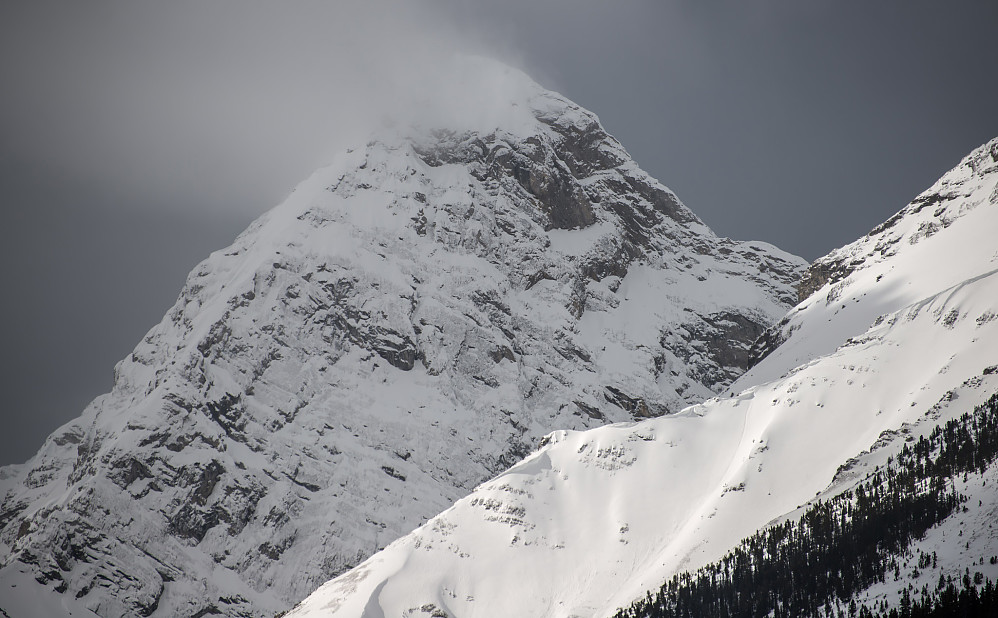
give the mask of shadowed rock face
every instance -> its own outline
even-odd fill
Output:
[[[789,335],[785,328],[789,322],[785,319],[774,325],[768,328],[758,336],[749,349],[746,370],[750,369],[756,365],[783,343]]]
[[[271,616],[451,504],[481,482],[519,460],[553,429],[579,429],[677,411],[722,389],[744,370],[751,341],[790,306],[803,261],[766,246],[719,239],[668,190],[642,171],[589,112],[533,84],[521,105],[534,111],[531,126],[379,139],[348,153],[301,185],[286,202],[254,223],[234,244],[196,266],[172,309],[116,368],[114,389],[90,405],[81,418],[56,431],[28,464],[0,471],[0,540],[9,550],[0,565],[27,564],[43,585],[74,595],[106,616],[205,614]]]
[[[847,266],[837,261],[814,263],[805,270],[800,282],[796,287],[798,302],[802,302],[827,283],[835,283],[846,277],[850,272]]]
[[[574,229],[587,227],[595,222],[593,209],[585,193],[562,161],[550,157],[538,139],[526,141],[524,151],[518,152],[508,150],[495,155],[493,173],[500,176],[512,176],[531,195],[537,199],[542,209],[550,220],[545,229]]]

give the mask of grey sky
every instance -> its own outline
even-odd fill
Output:
[[[746,2],[401,0],[393,2],[265,3],[25,2],[0,6],[0,197],[6,222],[1,252],[7,274],[2,313],[3,337],[1,464],[26,460],[56,426],[78,415],[91,398],[109,389],[113,367],[172,304],[187,272],[211,251],[223,247],[257,215],[278,202],[338,146],[363,133],[381,110],[441,55],[455,49],[498,56],[595,112],[645,169],[669,186],[719,234],[741,239],[761,239],[812,259],[861,235],[905,204],[973,148],[998,134],[998,4],[983,2]]]

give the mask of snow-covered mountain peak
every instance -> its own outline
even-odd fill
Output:
[[[465,69],[483,96],[498,110],[445,125],[416,109],[433,130],[384,133],[334,159],[222,250],[193,269],[175,305],[116,368],[114,390],[92,402],[81,418],[57,430],[29,463],[0,473],[0,583],[16,571],[107,615],[273,615],[404,534],[524,456],[552,429],[578,430],[676,411],[724,389],[746,369],[751,342],[791,306],[803,261],[764,244],[718,238],[667,189],[639,168],[592,114],[510,70],[472,59]]]

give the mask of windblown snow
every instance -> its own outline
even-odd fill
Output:
[[[733,387],[738,394],[692,406],[675,415],[581,431],[557,431],[548,436],[545,446],[346,574],[327,583],[296,608],[289,616],[452,616],[464,618],[502,616],[594,617],[609,615],[674,574],[716,560],[741,539],[821,495],[840,491],[897,450],[902,442],[978,405],[998,389],[998,264],[994,235],[998,228],[998,139],[976,150],[897,215],[860,240],[817,261],[803,278],[801,303],[766,338],[765,358]],[[919,543],[933,549],[961,523],[983,521],[994,508],[993,491],[977,476],[963,482],[974,509],[937,529]],[[975,528],[970,541],[943,554],[941,562],[961,572],[967,559],[998,553],[998,533]],[[884,598],[885,590],[870,590],[867,598]]]

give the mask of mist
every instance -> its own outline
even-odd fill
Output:
[[[286,4],[226,1],[206,3],[29,3],[15,18],[21,25],[0,43],[5,81],[16,84],[4,103],[5,125],[6,149],[22,159],[112,190],[117,201],[138,209],[150,203],[146,196],[169,196],[175,209],[218,210],[257,213],[280,200],[305,175],[350,141],[360,139],[397,98],[403,83],[453,49],[473,49],[430,5],[413,2],[354,2]]]

